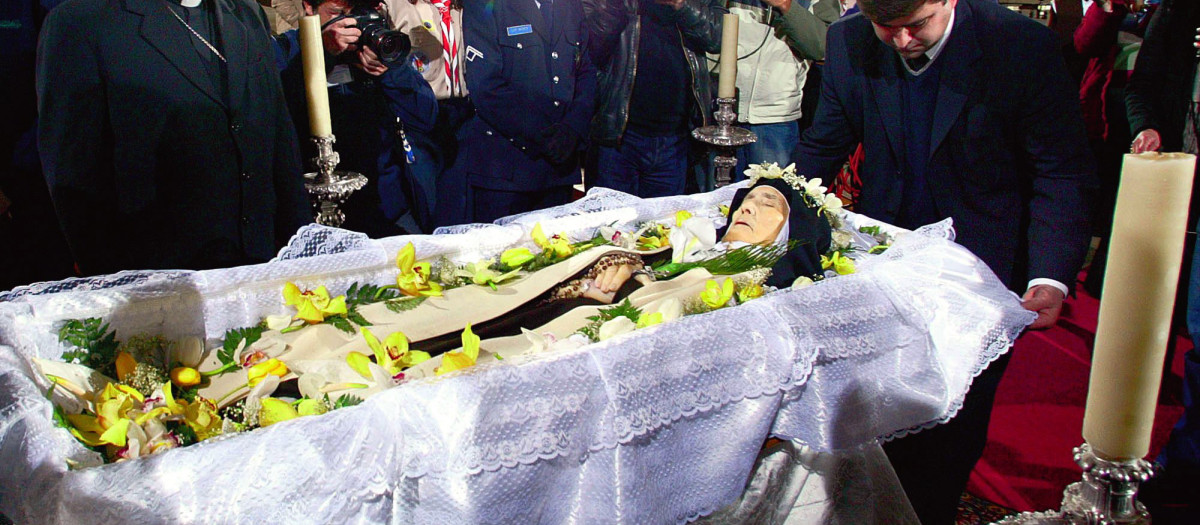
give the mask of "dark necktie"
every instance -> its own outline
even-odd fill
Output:
[[[928,64],[930,60],[928,56],[924,54],[922,54],[917,57],[910,59],[905,59],[910,69],[911,69],[915,72],[919,71],[923,68]]]

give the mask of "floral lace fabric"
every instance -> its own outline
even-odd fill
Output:
[[[203,334],[213,347],[226,329],[255,324],[262,316],[283,312],[279,290],[286,281],[344,291],[352,282],[385,284],[395,280],[395,251],[412,241],[421,257],[468,262],[491,256],[526,239],[534,224],[583,240],[605,225],[631,230],[644,220],[668,219],[680,208],[715,218],[735,187],[708,194],[647,200],[601,189],[570,205],[503,219],[496,224],[459,226],[430,235],[371,240],[355,233],[309,225],[269,264],[199,272],[136,272],[23,287],[0,295],[0,459],[8,470],[0,482],[0,512],[19,522],[255,523],[259,522],[542,523],[682,523],[717,511],[741,495],[764,439],[772,434],[825,453],[856,449],[946,420],[957,411],[974,375],[1007,349],[1032,317],[979,260],[953,242],[948,221],[901,236],[887,253],[859,260],[859,271],[798,290],[781,291],[738,307],[682,319],[574,350],[493,361],[449,375],[406,383],[351,407],[128,462],[70,470],[99,463],[99,458],[53,424],[44,381],[31,371],[30,357],[58,358],[64,350],[55,333],[62,320],[102,315],[122,338],[146,331],[174,338]],[[846,213],[850,226],[878,224],[868,218]]]

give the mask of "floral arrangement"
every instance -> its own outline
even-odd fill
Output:
[[[395,284],[382,285],[352,283],[342,295],[334,295],[323,285],[309,290],[290,282],[283,286],[280,297],[291,313],[267,316],[257,325],[229,330],[210,351],[198,337],[172,341],[158,336],[136,335],[119,342],[114,331],[100,319],[70,320],[63,325],[58,336],[69,348],[61,362],[38,360],[39,369],[48,380],[57,423],[109,462],[127,460],[218,437],[355,405],[374,394],[404,382],[411,368],[433,359],[428,353],[410,348],[410,339],[398,330],[383,336],[359,310],[379,303],[399,315],[432,298],[444,299],[446,290],[462,286],[484,286],[495,290],[530,272],[561,262],[590,248],[607,245],[633,250],[673,249],[671,260],[652,269],[662,279],[695,268],[705,268],[715,275],[738,275],[705,281],[704,289],[690,298],[662,300],[647,311],[626,301],[600,310],[573,334],[565,338],[523,330],[533,352],[576,348],[693,315],[741,304],[773,291],[762,285],[775,261],[790,247],[749,245],[705,260],[688,260],[716,243],[712,221],[681,210],[668,220],[644,223],[632,233],[602,226],[592,238],[574,242],[564,233],[547,236],[539,223],[529,233],[534,248],[512,247],[495,257],[463,265],[419,260],[411,242],[397,252]],[[349,351],[343,360],[286,362],[287,342],[280,336],[324,323],[360,339],[371,352]],[[854,272],[853,256],[883,252],[893,239],[876,226],[852,232],[835,230],[834,246],[823,258],[828,277]],[[773,165],[752,165],[753,177],[781,178],[802,189],[808,204],[833,217],[838,206],[830,201],[819,181],[795,175],[794,166],[781,169]],[[476,366],[482,354],[480,339],[468,324],[461,334],[461,348],[443,354],[433,374],[438,376]],[[201,395],[219,376],[236,378],[230,391]],[[201,371],[203,357],[215,354],[218,364]],[[876,241],[868,251],[854,247],[865,238]],[[286,382],[295,380],[295,387],[279,388]],[[794,288],[812,284],[798,280]]]

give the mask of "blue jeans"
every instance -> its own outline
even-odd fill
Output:
[[[684,193],[688,166],[689,137],[685,135],[645,136],[627,129],[620,145],[616,147],[599,146],[598,153],[596,185],[632,194],[644,198],[680,195]]]
[[[739,148],[737,152],[738,163],[731,178],[735,182],[746,179],[744,172],[749,164],[776,163],[781,167],[785,167],[795,161],[795,152],[800,136],[798,120],[778,123],[764,124],[747,124],[743,126],[757,135],[757,141]]]

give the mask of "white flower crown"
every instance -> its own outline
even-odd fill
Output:
[[[797,175],[794,163],[782,169],[777,163],[751,164],[745,172],[752,186],[762,179],[781,179],[803,196],[807,207],[811,208],[822,207],[828,209],[833,208],[830,197],[838,201],[836,207],[840,208],[841,201],[833,195],[827,195],[827,188],[821,185],[822,180],[818,177],[810,180],[801,175]]]

